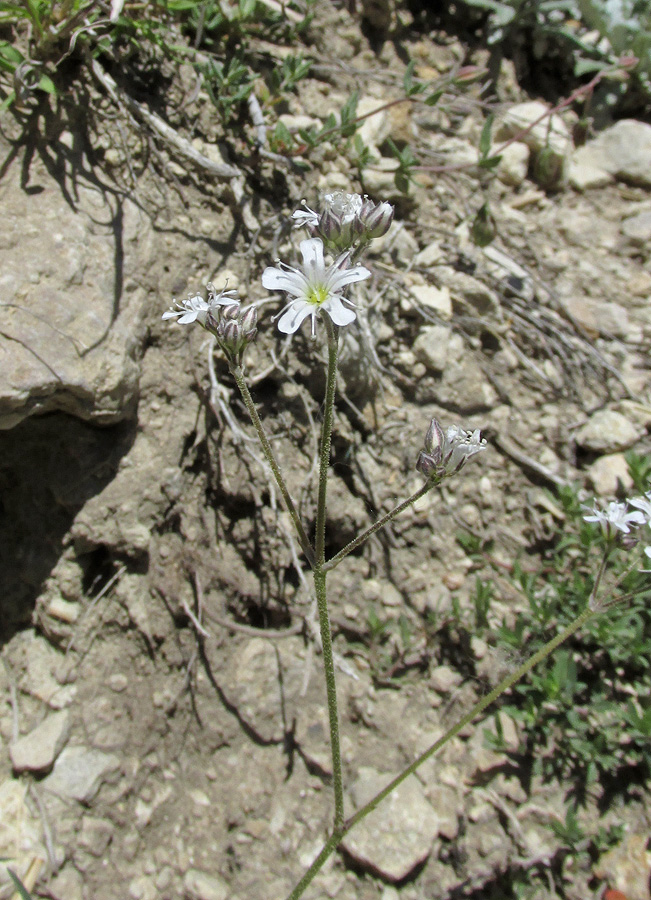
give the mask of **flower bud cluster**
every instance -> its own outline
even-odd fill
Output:
[[[224,289],[218,292],[213,283],[208,283],[207,288],[208,297],[205,301],[200,294],[190,295],[186,301],[174,301],[175,306],[163,314],[163,319],[176,318],[180,324],[189,324],[197,322],[207,331],[215,336],[219,345],[229,360],[240,365],[245,348],[257,335],[257,310],[253,306],[242,312],[236,291]]]
[[[341,251],[365,244],[387,233],[393,220],[394,212],[393,206],[387,202],[376,204],[365,196],[338,191],[324,195],[321,212],[312,211],[303,201],[304,208],[296,211],[292,216],[296,227],[307,226],[312,236],[321,238],[327,248],[333,251]]]
[[[244,351],[250,342],[254,340],[257,334],[257,308],[249,307],[245,312],[241,312],[239,304],[233,304],[220,308],[216,317],[209,313],[206,329],[214,334],[219,345],[229,360],[240,365]]]
[[[465,464],[468,459],[486,448],[486,440],[482,438],[478,429],[471,432],[463,429],[459,426],[450,426],[444,432],[437,419],[433,418],[426,434],[424,448],[419,455],[416,466],[417,470],[429,479],[438,481],[457,474]]]

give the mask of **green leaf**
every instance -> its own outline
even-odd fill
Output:
[[[49,94],[53,95],[57,95],[58,92],[56,86],[49,76],[45,75],[42,75],[39,80],[38,84],[38,88]]]
[[[22,900],[33,900],[30,894],[17,876],[12,869],[8,868],[7,867],[7,871],[15,886]]]
[[[491,148],[491,135],[494,118],[494,114],[491,113],[487,118],[482,129],[479,144],[479,151],[483,161],[487,158]]]
[[[433,106],[437,105],[443,94],[443,90],[438,90],[433,93],[424,99],[424,103],[429,106]]]

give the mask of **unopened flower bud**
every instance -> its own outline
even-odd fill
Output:
[[[238,303],[225,306],[222,310],[222,315],[223,319],[235,319],[238,317],[240,308]]]
[[[449,477],[460,471],[470,457],[486,448],[486,441],[481,438],[479,430],[471,432],[463,429],[458,426],[449,426],[444,434],[438,421],[433,418],[426,434],[424,450],[420,452],[417,462],[416,468],[429,479],[435,479],[439,481],[445,477]]]
[[[248,341],[253,340],[257,332],[257,311],[256,307],[251,307],[242,315],[241,322],[242,337]]]
[[[386,201],[376,205],[371,204],[372,208],[368,211],[364,210],[360,218],[364,226],[366,238],[370,240],[385,235],[388,231],[392,223],[394,215],[394,207]]]
[[[476,65],[469,65],[460,68],[453,80],[453,84],[462,85],[471,84],[479,80],[489,74],[489,70],[484,67]]]

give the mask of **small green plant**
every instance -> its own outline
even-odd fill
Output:
[[[475,602],[475,626],[500,649],[527,655],[541,646],[549,629],[561,627],[583,609],[595,586],[598,559],[608,553],[610,568],[608,583],[611,589],[629,602],[606,619],[596,619],[562,649],[536,669],[516,687],[503,709],[525,726],[527,736],[521,748],[540,774],[571,777],[579,794],[596,781],[615,785],[623,769],[645,778],[651,771],[651,676],[647,662],[651,649],[651,591],[643,573],[630,566],[626,548],[608,548],[608,537],[586,520],[577,493],[566,487],[557,495],[566,519],[551,549],[545,554],[538,572],[526,572],[516,563],[510,575],[528,604],[522,611],[495,627],[489,623],[490,599],[485,586],[491,582],[479,581]],[[639,471],[647,473],[648,459],[635,461]],[[628,728],[622,728],[622,705]]]

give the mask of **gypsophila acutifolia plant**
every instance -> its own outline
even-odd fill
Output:
[[[318,612],[329,721],[333,793],[333,824],[323,847],[287,899],[298,900],[347,833],[436,752],[594,616],[622,598],[601,598],[600,588],[610,552],[633,528],[651,528],[651,493],[630,502],[633,509],[614,503],[605,509],[593,508],[585,520],[599,524],[607,537],[605,553],[596,576],[590,598],[578,616],[500,683],[398,776],[351,816],[345,814],[337,696],[327,584],[328,573],[384,526],[448,478],[458,477],[470,458],[481,454],[487,447],[478,430],[469,431],[458,425],[442,426],[435,418],[430,422],[419,454],[415,448],[415,466],[424,478],[420,488],[383,515],[330,558],[326,558],[325,534],[331,439],[334,418],[340,329],[353,326],[357,317],[355,301],[349,296],[349,286],[365,282],[372,273],[359,261],[371,241],[389,232],[395,210],[387,202],[375,203],[356,194],[337,192],[325,195],[316,211],[304,203],[291,217],[296,228],[306,228],[311,236],[300,242],[301,263],[295,267],[279,260],[262,273],[262,286],[290,299],[272,319],[282,334],[292,335],[309,319],[313,342],[325,341],[327,348],[327,373],[318,458],[318,486],[314,535],[310,535],[299,515],[247,385],[243,362],[247,347],[257,334],[257,315],[255,307],[242,308],[235,292],[208,285],[207,300],[197,293],[176,304],[162,316],[184,325],[197,324],[213,335],[242,396],[266,458],[294,526],[302,552],[311,570]],[[651,559],[651,545],[643,551]]]

